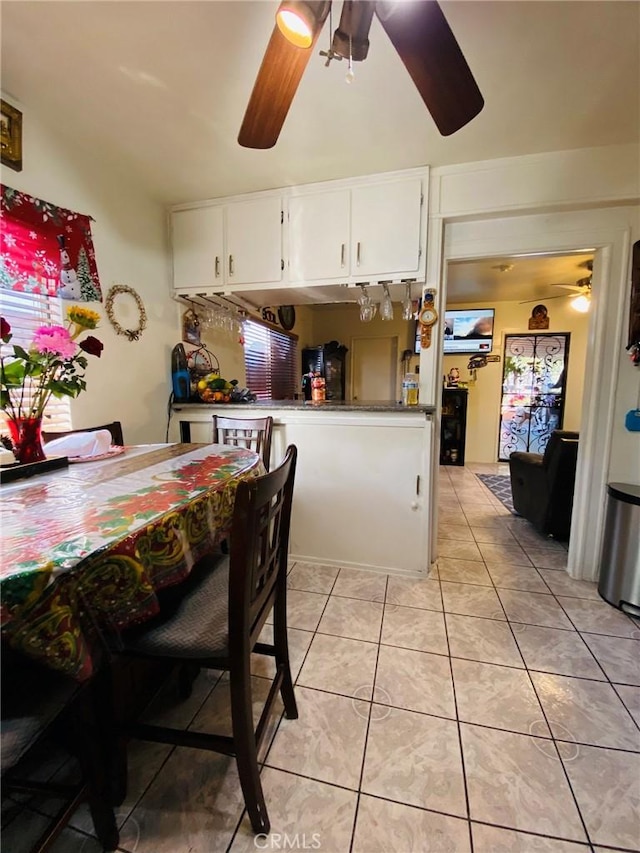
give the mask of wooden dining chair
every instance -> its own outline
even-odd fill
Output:
[[[98,426],[82,428],[82,429],[54,432],[49,432],[43,431],[42,436],[45,443],[49,441],[79,432],[92,432],[100,430],[107,430],[111,433],[113,445],[124,446],[123,432],[121,423],[118,420],[110,423]]]
[[[213,415],[213,443],[227,444],[247,448],[257,453],[261,456],[266,471],[270,471],[270,463],[273,417],[255,418],[238,418]]]
[[[108,795],[108,779],[103,741],[97,719],[93,712],[91,685],[80,685],[63,675],[36,663],[3,645],[2,660],[2,703],[0,748],[3,796],[13,793],[38,794],[63,801],[61,807],[51,819],[31,850],[43,853],[52,845],[82,801],[88,802],[96,834],[105,850],[115,850],[119,842],[115,817]],[[79,781],[69,784],[35,780],[32,773],[25,773],[23,759],[31,760],[33,748],[54,730],[77,760],[81,771]]]
[[[187,580],[183,597],[172,608],[168,616],[146,630],[144,625],[122,636],[123,654],[227,671],[230,678],[232,736],[180,730],[138,723],[118,726],[119,764],[123,773],[126,767],[124,739],[128,737],[209,750],[235,756],[243,795],[252,826],[256,833],[269,833],[270,825],[260,780],[258,754],[277,695],[281,694],[287,718],[292,719],[298,716],[290,667],[287,638],[286,581],[288,546],[297,449],[293,444],[288,449],[282,464],[270,473],[239,483],[236,493],[230,539],[230,555],[214,555],[200,570],[196,578]],[[250,657],[253,652],[275,657],[276,671],[257,727],[253,725]],[[270,611],[273,615],[274,635],[273,645],[257,641]],[[114,708],[122,707],[122,702],[115,697]]]

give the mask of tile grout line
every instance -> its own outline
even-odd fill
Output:
[[[438,580],[443,608],[443,619],[446,643],[448,652],[449,669],[451,680],[457,731],[462,771],[467,819],[467,828],[468,832],[470,853],[474,853],[474,842],[471,822],[470,805],[466,767],[462,737],[455,682],[447,622],[444,607],[444,598],[442,594],[442,581],[438,571]]]
[[[386,575],[385,582],[385,588],[383,598],[383,606],[379,629],[375,663],[371,689],[371,698],[369,703],[368,716],[364,739],[363,750],[356,800],[353,825],[349,849],[349,853],[351,853],[355,840],[358,817],[363,784],[367,750],[373,707],[373,700],[375,695],[376,683],[384,620],[385,610],[388,592],[389,579],[389,575]]]

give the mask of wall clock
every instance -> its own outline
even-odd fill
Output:
[[[296,318],[294,306],[287,305],[278,307],[278,317],[281,325],[287,332],[294,328]]]
[[[434,305],[434,292],[427,291],[424,296],[424,303],[418,318],[421,325],[421,348],[427,348],[431,346],[432,326],[438,321],[438,315]]]

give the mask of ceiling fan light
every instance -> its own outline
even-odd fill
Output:
[[[571,307],[575,310],[580,313],[587,313],[590,308],[590,297],[584,294],[580,294],[570,301]]]
[[[314,39],[317,20],[316,16],[310,5],[302,0],[286,0],[281,3],[276,15],[276,22],[280,31],[289,42],[298,47],[307,48],[311,47]]]

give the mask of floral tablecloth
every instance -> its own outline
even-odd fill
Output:
[[[144,621],[159,612],[157,592],[186,578],[197,560],[213,548],[229,530],[237,484],[242,480],[265,472],[258,454],[231,446],[179,444],[128,448],[124,454],[104,461],[88,462],[0,487],[0,540],[1,544],[0,593],[3,637],[14,647],[82,681],[93,672],[91,626],[121,629]]]

